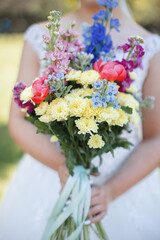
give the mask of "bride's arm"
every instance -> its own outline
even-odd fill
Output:
[[[92,208],[90,210],[89,215],[99,214],[97,216],[91,219],[91,222],[96,222],[102,219],[106,213],[107,209],[107,203],[113,200],[122,194],[153,171],[156,167],[160,166],[160,94],[160,88],[159,79],[160,81],[159,70],[160,54],[157,54],[151,61],[148,75],[144,85],[143,92],[144,97],[149,95],[156,97],[155,108],[151,110],[144,110],[143,114],[144,118],[143,127],[143,140],[123,165],[111,179],[105,184],[101,187],[94,188],[92,192],[92,200],[91,204]]]
[[[65,162],[65,157],[61,154],[60,149],[55,145],[57,144],[50,143],[49,138],[47,135],[40,134],[36,134],[36,127],[31,124],[24,119],[24,115],[14,102],[12,101],[10,112],[9,121],[9,126],[11,134],[16,142],[20,146],[23,151],[28,153],[41,162],[46,165],[58,171],[60,165]],[[31,84],[35,77],[37,77],[39,72],[39,60],[37,55],[29,44],[25,42],[22,55],[18,77],[18,82],[22,82],[28,86]]]

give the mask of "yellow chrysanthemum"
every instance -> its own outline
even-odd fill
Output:
[[[106,107],[108,108],[102,107],[104,108],[97,108],[96,111],[97,109],[96,114],[96,118],[98,122],[102,122],[105,121],[110,125],[119,118],[119,111],[118,113],[117,109],[115,109],[112,107]]]
[[[80,79],[81,77],[81,71],[77,71],[72,69],[66,76],[66,80],[69,81],[76,81]]]
[[[53,107],[57,104],[65,100],[62,98],[57,98],[54,100],[48,105],[47,110],[47,114],[51,115],[53,111]]]
[[[94,148],[94,149],[98,148],[102,148],[105,144],[106,143],[102,140],[102,136],[101,136],[97,134],[95,135],[91,135],[89,141],[88,142],[89,148]]]
[[[73,98],[75,97],[69,99],[71,100],[68,101],[68,105],[70,112],[70,116],[74,116],[79,117],[83,116],[83,112],[85,111],[87,104],[87,103],[86,99],[85,99],[81,97],[79,97]]]
[[[32,86],[29,87],[24,89],[22,93],[20,95],[20,100],[24,102],[24,103],[30,100],[32,100],[30,99],[34,96],[31,90],[32,88]]]
[[[139,103],[132,95],[124,93],[119,92],[118,97],[117,95],[117,100],[118,100],[121,106],[127,106],[134,109],[138,110],[139,108]]]
[[[129,114],[125,113],[122,109],[117,109],[115,110],[119,113],[119,117],[115,120],[114,119],[111,123],[111,125],[116,125],[121,126],[121,127],[129,122]]]
[[[83,88],[83,90],[81,94],[82,97],[87,96],[91,96],[94,91],[93,88]]]
[[[36,109],[35,107],[35,111],[36,115],[44,115],[45,114],[47,110],[48,104],[47,102],[44,102],[40,103],[40,104]]]
[[[86,87],[90,84],[92,84],[97,81],[100,77],[100,75],[97,71],[93,70],[90,70],[82,72],[80,79],[78,82],[79,83],[80,83]]]
[[[94,119],[88,119],[83,117],[75,121],[76,125],[79,130],[78,134],[83,134],[90,133],[91,135],[91,132],[97,133],[98,129],[98,127]]]
[[[137,87],[133,84],[131,84],[129,88],[126,88],[126,90],[128,93],[132,93],[133,94],[138,92],[138,91]]]
[[[50,142],[58,142],[58,138],[54,135],[52,135],[50,139]]]
[[[66,102],[63,98],[61,102],[60,100],[57,104],[55,104],[52,102],[53,103],[49,106],[48,111],[51,115],[53,120],[61,121],[63,120],[67,120],[69,116],[69,110],[68,106],[67,101]]]
[[[52,121],[52,116],[48,114],[45,114],[43,115],[38,119],[42,122],[47,123],[48,123]]]
[[[96,114],[96,109],[93,108],[91,104],[92,102],[92,100],[90,99],[85,99],[86,101],[86,107],[83,113],[83,116],[87,118],[94,118],[94,117]]]
[[[134,72],[129,72],[129,75],[132,80],[136,80],[137,78],[137,74]]]
[[[133,112],[129,117],[131,123],[137,127],[139,124],[140,122],[140,118],[141,120],[139,113],[138,115],[137,111],[133,110]]]

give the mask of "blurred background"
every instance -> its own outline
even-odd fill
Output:
[[[9,180],[13,175],[17,165],[23,154],[17,145],[12,140],[7,127],[10,103],[12,94],[12,89],[17,76],[23,43],[23,33],[30,24],[37,22],[46,20],[49,11],[54,9],[62,11],[64,14],[75,9],[77,6],[77,0],[26,0],[1,0],[0,3],[0,202],[7,187]],[[160,33],[160,0],[127,0],[136,21],[152,32]]]

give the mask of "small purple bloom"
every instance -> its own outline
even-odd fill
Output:
[[[125,53],[129,52],[131,50],[132,46],[133,45],[127,43],[123,45],[117,47],[117,49],[123,50],[124,52]]]
[[[27,108],[27,112],[33,112],[34,108],[33,104],[29,101],[25,103],[23,103],[20,99],[20,95],[22,91],[26,88],[26,84],[25,86],[21,81],[20,83],[16,84],[13,90],[14,100],[17,104],[19,106],[17,107],[23,108]]]

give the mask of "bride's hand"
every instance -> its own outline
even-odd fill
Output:
[[[109,197],[106,190],[106,186],[104,185],[100,186],[93,186],[92,189],[91,200],[91,204],[90,209],[88,214],[89,218],[91,215],[90,222],[91,223],[95,223],[101,221],[103,219],[107,212],[109,201],[110,203]]]
[[[62,163],[58,169],[58,173],[60,180],[62,188],[62,190],[69,176],[69,172],[67,168],[65,163],[63,163],[63,165]]]

